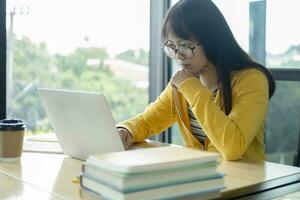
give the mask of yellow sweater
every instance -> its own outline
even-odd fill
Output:
[[[265,75],[261,72],[255,69],[245,69],[247,70],[236,71],[232,73],[232,91],[233,105],[230,113],[227,117],[220,107],[220,96],[219,91],[214,99],[211,90],[204,87],[198,78],[190,78],[184,81],[176,91],[169,84],[156,100],[148,106],[144,112],[135,117],[120,123],[117,127],[123,127],[127,129],[132,133],[134,142],[139,142],[153,135],[161,132],[177,121],[185,146],[192,148],[218,152],[227,160],[236,160],[242,158],[247,158],[255,160],[265,160],[264,131],[264,126],[269,102],[268,81]],[[203,146],[191,133],[190,122],[188,112],[188,105],[192,105],[192,110],[200,125],[206,134],[207,138]]]

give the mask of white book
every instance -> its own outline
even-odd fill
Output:
[[[152,187],[156,186],[164,186],[170,184],[185,182],[190,181],[210,178],[215,177],[222,177],[216,170],[217,162],[212,162],[205,164],[199,166],[198,164],[181,168],[177,168],[172,170],[162,170],[158,171],[141,173],[128,175],[129,174],[120,173],[100,168],[94,165],[87,163],[84,164],[82,169],[83,175],[89,177],[109,186],[121,191],[125,192],[139,189],[143,189]]]
[[[207,193],[214,191],[218,194],[224,187],[224,182],[222,178],[197,181],[178,184],[171,185],[144,190],[140,190],[136,191],[123,193],[124,192],[119,191],[107,186],[87,177],[81,176],[81,187],[85,189],[89,190],[102,196],[105,198],[117,200],[135,200],[139,199],[148,200],[152,199],[177,198],[186,196],[197,195]]]
[[[201,164],[211,162],[216,162],[220,154],[211,152],[197,150],[189,148],[174,146],[168,146],[166,147],[160,147],[144,149],[139,149],[133,150],[92,155],[91,154],[88,158],[86,162],[97,166],[101,168],[117,172],[119,173],[132,174],[166,169],[170,170],[197,164]]]

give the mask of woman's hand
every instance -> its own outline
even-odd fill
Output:
[[[133,138],[130,132],[123,128],[118,128],[118,132],[121,139],[123,143],[123,145],[126,151],[127,150],[128,150],[131,145],[133,144]]]
[[[171,79],[171,83],[172,87],[175,87],[173,88],[178,89],[180,86],[184,81],[185,80],[192,77],[198,77],[197,74],[186,71],[188,70],[181,69],[179,70],[175,73]]]

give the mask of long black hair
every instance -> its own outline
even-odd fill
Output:
[[[232,108],[231,71],[249,68],[255,68],[263,72],[267,77],[269,84],[269,99],[274,94],[275,88],[275,82],[271,74],[267,68],[253,60],[239,45],[235,39],[223,15],[211,0],[181,0],[169,9],[165,17],[162,29],[162,40],[166,39],[169,30],[173,31],[173,34],[182,39],[193,40],[199,43],[203,48],[209,61],[215,66],[219,82],[219,90],[222,96],[221,103],[225,110],[225,114],[228,115]]]

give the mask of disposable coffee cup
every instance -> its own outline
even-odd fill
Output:
[[[26,127],[23,121],[18,119],[2,119],[4,120],[0,120],[0,161],[3,162],[14,162],[20,160],[23,148],[23,140]]]

